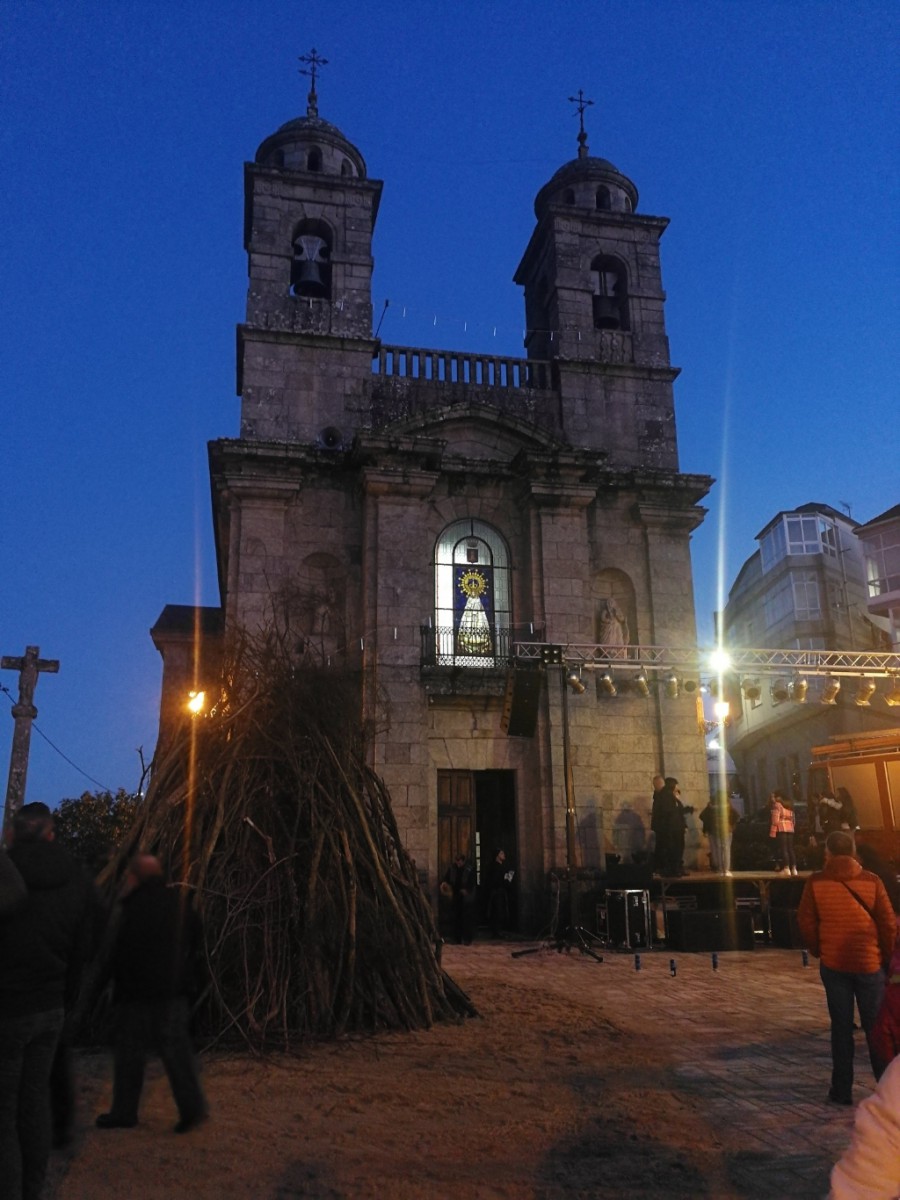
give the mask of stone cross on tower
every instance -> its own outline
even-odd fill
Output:
[[[580,129],[578,137],[579,148],[578,153],[578,158],[584,158],[588,156],[587,137],[584,125],[584,113],[586,108],[594,105],[593,101],[584,97],[583,89],[579,89],[577,97],[571,96],[568,98],[569,102],[575,104],[579,115]]]
[[[310,90],[308,94],[308,100],[307,117],[318,117],[316,86],[317,69],[328,64],[328,60],[319,56],[316,49],[312,48],[308,54],[298,57],[298,61],[308,64],[308,69],[300,68],[299,73],[309,77],[311,81]]]
[[[0,659],[0,668],[19,671],[19,696],[11,711],[15,724],[10,762],[4,821],[4,830],[24,802],[29,753],[31,726],[37,715],[37,709],[32,702],[39,672],[57,673],[59,669],[59,661],[40,659],[38,646],[27,646],[23,657],[5,656]]]

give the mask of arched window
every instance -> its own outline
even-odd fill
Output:
[[[331,298],[331,260],[332,238],[331,231],[324,222],[311,220],[300,223],[292,241],[292,255],[290,285],[291,294],[299,297]]]
[[[436,660],[438,664],[468,667],[493,667],[508,657],[510,622],[509,554],[505,541],[498,531],[481,521],[466,519],[451,523],[440,535],[435,548],[435,610]]]
[[[341,177],[352,177],[354,173],[353,167],[351,163],[348,159],[344,158],[341,163]]]
[[[573,189],[566,189],[564,193],[564,203],[571,205],[575,205],[575,194]]]
[[[593,319],[595,329],[626,330],[630,329],[629,320],[627,280],[627,272],[623,263],[616,259],[606,256],[599,256],[591,262],[591,272],[593,295]]]
[[[322,169],[322,155],[321,151],[318,147],[314,147],[308,152],[307,157],[306,169],[310,172],[320,172]]]
[[[602,185],[597,188],[596,195],[596,207],[598,210],[609,211],[611,208],[611,195],[609,189]]]

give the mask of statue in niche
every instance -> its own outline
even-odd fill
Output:
[[[599,635],[599,643],[604,646],[613,647],[625,647],[629,641],[629,631],[626,616],[620,608],[614,598],[610,597],[605,601],[600,614]]]
[[[484,574],[476,569],[470,569],[463,574],[459,583],[460,590],[466,598],[465,605],[459,624],[457,635],[458,652],[470,655],[490,655],[492,651],[492,642],[490,626],[481,597],[487,591],[487,580]]]

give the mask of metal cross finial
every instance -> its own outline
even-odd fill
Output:
[[[578,157],[586,157],[588,153],[587,140],[584,124],[584,113],[586,108],[594,105],[593,100],[584,98],[583,89],[579,89],[577,96],[569,96],[568,101],[576,105],[579,116],[580,128],[578,138],[579,148]]]
[[[308,104],[307,115],[311,117],[318,117],[316,86],[316,79],[318,69],[328,64],[328,60],[319,56],[316,49],[312,48],[309,53],[298,57],[298,61],[308,64],[308,69],[301,67],[298,73],[310,77],[311,85],[308,95]]]

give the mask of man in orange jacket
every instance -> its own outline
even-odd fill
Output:
[[[868,1041],[885,989],[884,968],[890,959],[897,932],[896,919],[884,884],[874,873],[864,870],[855,856],[855,844],[851,833],[835,830],[826,839],[824,869],[811,875],[805,886],[797,913],[799,929],[809,950],[820,959],[820,975],[824,986],[831,1024],[832,1076],[828,1099],[837,1104],[852,1105],[854,1040],[853,1035],[854,1000],[858,1006],[862,1025]],[[884,1067],[869,1045],[870,1060],[876,1080]]]

